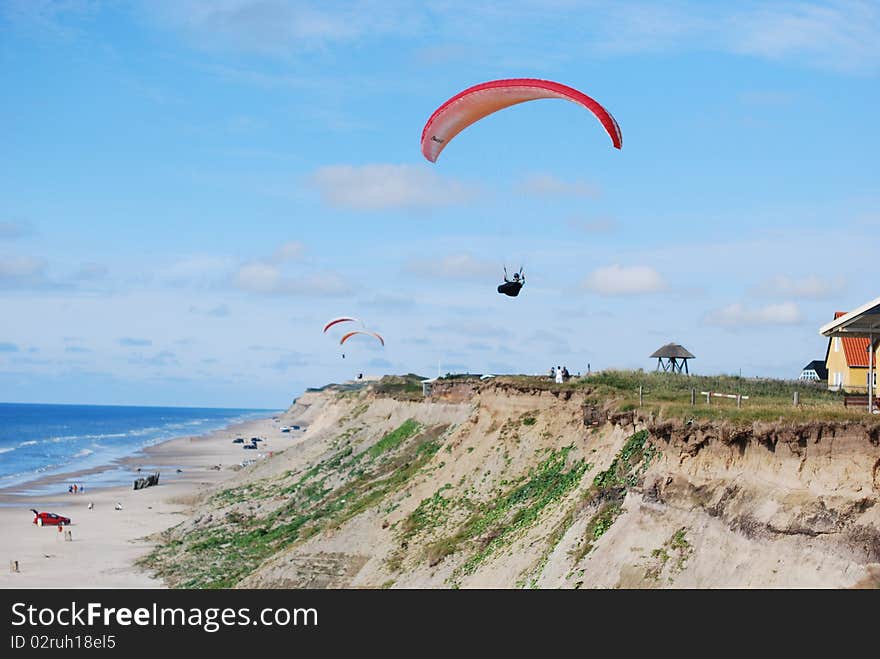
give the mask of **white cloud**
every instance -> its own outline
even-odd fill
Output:
[[[152,341],[148,339],[137,338],[129,337],[123,337],[119,339],[119,344],[124,347],[144,347],[152,345]]]
[[[195,255],[171,264],[163,268],[158,274],[159,280],[171,286],[201,286],[206,287],[216,285],[227,279],[230,273],[235,268],[235,262],[232,258],[207,255]]]
[[[416,10],[410,10],[408,4],[391,2],[373,3],[350,2],[336,3],[302,0],[291,2],[280,0],[215,0],[207,3],[200,0],[153,0],[145,6],[165,24],[183,32],[200,46],[232,48],[264,55],[283,56],[305,51],[319,50],[365,37],[378,38],[393,34],[410,35],[421,31],[421,24],[428,18]]]
[[[280,269],[273,265],[262,263],[252,263],[244,265],[240,268],[237,274],[236,279],[238,286],[247,291],[259,293],[273,293],[277,291],[283,278]]]
[[[610,0],[539,2],[478,3],[450,0],[429,5],[388,0],[380,3],[351,1],[336,2],[265,0],[153,0],[141,4],[145,13],[162,26],[183,34],[199,47],[230,49],[283,58],[378,42],[398,41],[405,50],[414,44],[431,43],[430,50],[414,53],[423,61],[453,54],[460,57],[461,43],[469,44],[465,53],[476,61],[490,57],[501,64],[569,61],[586,55],[655,52],[726,52],[847,72],[876,72],[880,67],[880,8],[875,0],[829,0],[726,3],[721,5],[690,0],[662,3],[633,0],[623,3]],[[0,14],[17,25],[36,25],[44,30],[64,34],[75,32],[76,22],[65,18],[102,10],[102,5],[84,0],[6,0],[0,4]]]
[[[104,279],[108,272],[107,267],[101,264],[91,262],[82,264],[78,270],[74,273],[73,278],[74,280],[85,281],[94,281]]]
[[[632,3],[608,4],[597,30],[601,50],[613,53],[620,53],[706,49],[776,60],[794,61],[811,67],[851,73],[873,72],[880,68],[880,41],[876,37],[880,29],[880,7],[872,0],[829,0],[824,2],[782,2],[762,4],[731,4],[720,10],[714,6],[710,9],[703,3],[690,2],[661,6],[651,3]]]
[[[409,310],[415,307],[416,303],[414,298],[399,295],[389,294],[383,294],[379,293],[364,301],[363,305],[388,311],[400,311]]]
[[[430,325],[426,329],[431,333],[441,332],[464,335],[470,338],[479,337],[490,337],[493,339],[503,339],[512,336],[511,330],[503,326],[476,320],[463,319],[458,321],[453,321]]]
[[[618,224],[613,218],[607,217],[603,217],[592,219],[573,217],[568,220],[569,227],[592,234],[609,233],[613,232],[618,228]]]
[[[281,372],[286,372],[292,368],[300,368],[308,365],[308,356],[298,352],[289,352],[289,353],[282,355],[275,361],[265,365],[268,367]]]
[[[710,312],[705,318],[705,324],[729,328],[786,325],[795,325],[803,322],[803,316],[797,304],[792,301],[779,304],[773,304],[757,308],[748,308],[738,303],[732,304],[720,309]]]
[[[0,222],[0,240],[15,240],[24,237],[33,233],[33,229],[31,225],[25,222],[13,221],[7,222]]]
[[[278,262],[298,261],[302,259],[305,251],[305,247],[300,241],[288,241],[279,246],[275,251],[272,259]]]
[[[495,263],[479,260],[469,253],[465,252],[436,259],[411,260],[404,267],[405,271],[420,276],[431,278],[436,278],[466,280],[484,280],[499,277],[499,266]]]
[[[319,168],[312,176],[311,181],[318,190],[324,202],[332,207],[360,210],[375,210],[401,208],[437,207],[467,202],[477,195],[476,188],[452,179],[442,177],[427,167],[405,164],[370,164],[360,166],[336,165]]]
[[[227,304],[222,303],[218,305],[207,309],[196,306],[191,306],[189,309],[189,313],[198,314],[219,318],[224,318],[231,315],[231,309]]]
[[[522,191],[528,194],[538,196],[572,196],[596,198],[601,194],[597,185],[584,180],[564,181],[549,174],[534,174],[523,180],[519,186]]]
[[[179,363],[174,352],[163,350],[150,357],[139,355],[132,356],[127,360],[131,364],[138,365],[161,366],[178,365]]]
[[[318,273],[296,278],[286,276],[277,266],[259,262],[253,262],[240,267],[235,277],[235,283],[241,289],[248,292],[269,295],[335,296],[349,294],[352,289],[340,276],[334,273]]]
[[[26,288],[42,286],[47,284],[45,273],[46,269],[46,262],[39,258],[24,256],[15,256],[4,258],[0,257],[0,288]]]
[[[606,296],[633,295],[662,292],[668,288],[662,276],[654,269],[648,266],[628,266],[613,265],[600,268],[591,273],[583,283],[583,289]]]
[[[221,304],[207,311],[207,315],[215,317],[228,317],[231,313],[229,306],[225,304]]]
[[[843,0],[826,2],[782,3],[775,5],[763,5],[753,10],[732,14],[727,22],[729,48],[735,52],[774,59],[802,58],[817,67],[859,72],[875,69],[880,65],[880,41],[876,38],[880,29],[880,7],[874,1]]]
[[[826,299],[841,294],[846,286],[846,280],[841,277],[825,278],[813,275],[800,278],[792,278],[786,275],[777,275],[763,282],[753,290],[756,294],[773,297],[811,299]]]

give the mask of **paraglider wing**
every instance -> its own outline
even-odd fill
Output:
[[[326,333],[328,329],[339,323],[346,322],[361,322],[359,319],[351,317],[341,317],[332,320],[327,323],[323,328],[323,332]]]
[[[355,330],[346,334],[342,337],[340,341],[340,345],[342,345],[351,337],[358,334],[363,334],[375,337],[381,344],[383,347],[385,344],[384,340],[379,334],[372,332],[359,330]]]
[[[606,109],[592,98],[575,89],[559,83],[545,80],[522,78],[490,81],[473,86],[452,97],[440,106],[431,116],[424,127],[421,138],[421,151],[427,160],[435,162],[446,145],[460,132],[477,121],[497,111],[523,102],[547,98],[559,98],[577,103],[589,110],[597,117],[611,138],[614,147],[620,149],[622,145],[622,134],[616,121]]]

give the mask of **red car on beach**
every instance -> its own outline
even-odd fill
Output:
[[[39,512],[35,509],[31,509],[35,516],[34,515],[33,523],[39,526],[52,525],[68,525],[72,522],[69,518],[49,512]]]

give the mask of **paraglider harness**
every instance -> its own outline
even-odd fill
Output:
[[[519,272],[514,274],[512,280],[508,278],[508,274],[505,265],[504,270],[504,283],[498,286],[498,293],[507,295],[515,298],[519,293],[525,282],[525,278],[522,272],[522,266]]]

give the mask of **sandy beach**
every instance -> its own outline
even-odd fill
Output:
[[[241,461],[266,457],[293,444],[302,432],[283,433],[281,414],[275,416],[234,425],[203,436],[184,436],[155,445],[115,464],[136,470],[140,467],[144,476],[157,471],[161,473],[159,485],[139,490],[126,486],[89,489],[83,494],[69,494],[66,487],[69,482],[89,482],[85,474],[63,474],[32,483],[44,491],[57,485],[57,494],[26,496],[0,491],[0,588],[160,588],[164,585],[134,565],[152,546],[148,536],[177,524],[192,507],[201,492],[232,477],[241,470]],[[53,512],[71,518],[72,523],[63,529],[71,532],[72,540],[66,541],[56,526],[35,526],[30,508]],[[257,450],[246,450],[231,441],[239,436],[264,438]],[[11,561],[18,561],[19,572],[12,571]],[[118,502],[123,506],[121,510],[114,509]]]

